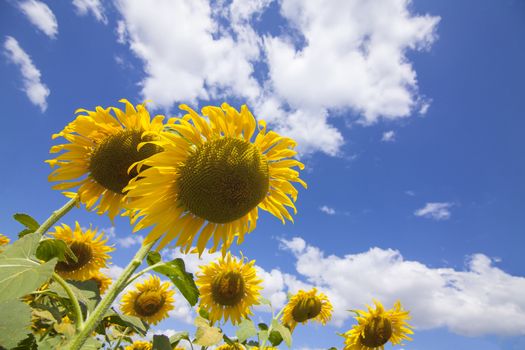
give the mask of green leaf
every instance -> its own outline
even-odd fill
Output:
[[[147,255],[146,260],[149,266],[153,265],[161,261],[161,256],[158,252],[154,251],[150,251]]]
[[[239,327],[236,332],[236,335],[238,339],[241,343],[257,334],[257,330],[254,324],[251,320],[247,319],[243,319],[240,324]]]
[[[275,330],[270,331],[269,340],[274,347],[276,347],[282,343],[283,339],[283,338],[279,332]]]
[[[18,233],[18,237],[21,238],[26,235],[29,234],[33,233],[34,231],[30,229],[27,229],[27,228],[23,230]]]
[[[31,319],[31,308],[26,304],[17,300],[7,300],[9,301],[0,302],[0,310],[2,310],[2,317],[0,317],[0,344],[9,349],[15,347],[21,341],[27,338],[28,333],[30,333]]]
[[[76,256],[66,243],[62,240],[58,239],[43,239],[39,244],[36,250],[36,257],[41,260],[48,261],[55,257],[59,261],[66,262],[69,260],[78,261]]]
[[[34,291],[47,281],[52,275],[56,263],[56,259],[51,260],[41,265],[33,261],[23,258],[5,258],[0,260],[0,285],[3,285],[0,289],[0,301],[12,300],[28,294]]]
[[[118,325],[124,327],[129,327],[136,332],[144,336],[145,336],[149,328],[150,327],[139,318],[133,316],[123,315],[119,314],[112,309],[105,314],[104,319],[104,323],[110,323]]]
[[[267,325],[264,323],[259,323],[258,326],[259,329],[262,330],[268,330],[268,325]]]
[[[13,215],[14,219],[26,227],[34,232],[35,231],[40,227],[40,224],[33,218],[29,215],[24,213],[17,213]]]
[[[80,349],[83,350],[97,350],[101,349],[101,343],[93,337],[89,337],[84,344]]]
[[[38,346],[35,338],[33,334],[29,334],[29,336],[18,343],[17,346],[10,350],[38,350]]]
[[[5,258],[22,258],[31,259],[35,257],[35,253],[41,238],[39,234],[33,234],[28,234],[16,241],[11,245],[6,248],[0,255],[0,259]]]
[[[95,281],[90,280],[81,282],[79,281],[67,281],[68,286],[76,297],[80,304],[90,311],[94,310],[100,298],[97,285]],[[49,290],[64,299],[69,299],[68,295],[59,283],[54,283],[50,285]]]
[[[199,297],[199,292],[193,278],[193,274],[186,272],[184,262],[182,259],[178,258],[168,262],[166,262],[154,268],[153,270],[169,278],[179,290],[186,299],[190,304],[192,306],[196,305]]]
[[[178,332],[171,336],[169,339],[172,346],[176,346],[179,341],[183,339],[190,341],[189,340],[189,333],[185,331],[181,332]]]
[[[209,326],[208,321],[198,315],[195,320],[195,324],[197,327],[194,344],[205,346],[211,346],[216,344],[222,340],[223,336],[221,330],[218,328]]]
[[[172,348],[168,337],[164,335],[154,335],[153,338],[153,343],[152,350],[172,350]]]
[[[274,319],[273,321],[272,319],[272,330],[279,332],[288,347],[291,347],[292,341],[291,333],[289,329]]]
[[[199,308],[199,315],[207,320],[209,320],[209,313],[206,309],[202,308]]]

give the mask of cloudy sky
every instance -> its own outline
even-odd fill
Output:
[[[0,61],[2,120],[0,190],[0,231],[14,237],[19,228],[10,215],[21,210],[43,220],[66,200],[47,183],[50,137],[73,119],[75,109],[115,105],[124,97],[137,104],[148,99],[151,110],[171,116],[179,114],[177,105],[184,102],[196,108],[225,101],[236,106],[247,103],[257,117],[270,123],[273,129],[297,139],[306,170],[303,175],[310,188],[300,191],[295,224],[283,225],[264,213],[256,230],[233,252],[255,259],[265,282],[264,294],[279,308],[286,301],[286,293],[314,286],[328,294],[336,309],[330,325],[297,327],[293,349],[342,348],[342,338],[336,335],[354,324],[347,310],[361,308],[376,297],[390,307],[398,298],[411,312],[417,334],[404,350],[480,349],[525,349],[525,214],[525,120],[523,113],[525,70],[525,3],[520,0],[445,1],[437,0],[251,0],[237,1],[127,0],[19,1],[9,0],[0,3]],[[63,220],[70,225],[74,220],[104,228],[117,248],[110,273],[116,276],[146,232],[131,236],[128,222],[118,219],[113,228],[107,218],[76,209]],[[172,318],[159,325],[156,331],[165,332],[191,327],[193,315],[185,301],[179,298]],[[192,272],[202,263],[192,256],[185,257]],[[261,308],[255,318],[268,321],[270,314]],[[179,257],[179,251],[165,250],[165,257]],[[215,256],[204,254],[206,262]]]

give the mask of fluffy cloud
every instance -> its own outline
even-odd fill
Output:
[[[418,94],[416,73],[406,56],[407,50],[422,50],[428,48],[434,40],[438,17],[413,15],[409,10],[410,0],[382,0],[371,2],[352,0],[313,1],[285,0],[279,2],[282,19],[290,28],[279,35],[263,35],[257,32],[257,22],[273,0],[261,0],[220,2],[212,7],[206,0],[188,1],[155,0],[151,2],[117,0],[117,8],[122,17],[117,29],[119,42],[128,44],[133,53],[143,61],[146,75],[141,83],[143,97],[153,100],[159,107],[170,110],[177,102],[232,98],[246,100],[255,110],[257,115],[270,121],[277,130],[298,140],[302,154],[320,151],[337,156],[344,141],[341,132],[328,122],[331,117],[349,112],[359,115],[360,123],[371,124],[382,118],[394,119],[407,117],[417,110],[426,111],[429,103]],[[263,67],[262,74],[254,75],[256,65]]]
[[[42,112],[45,112],[47,108],[47,98],[51,92],[46,85],[41,82],[41,73],[34,65],[30,57],[20,46],[17,40],[7,35],[4,45],[4,52],[10,61],[19,67],[21,73],[23,78],[23,89],[31,102],[35,105],[39,107]]]
[[[120,247],[127,248],[131,247],[132,246],[142,244],[144,237],[140,235],[130,235],[123,238],[117,238],[117,243]]]
[[[420,217],[429,218],[439,221],[449,219],[451,215],[450,209],[453,205],[453,203],[445,202],[430,202],[426,203],[424,207],[416,210],[413,215]]]
[[[73,0],[73,4],[78,14],[82,16],[86,15],[90,13],[95,17],[98,21],[107,24],[107,19],[104,14],[104,9],[100,0]]]
[[[395,131],[391,130],[383,133],[382,136],[381,141],[384,142],[391,142],[395,141]]]
[[[35,0],[26,0],[19,3],[20,10],[24,13],[31,23],[44,33],[51,38],[55,38],[58,32],[58,26],[56,18],[54,14],[51,10],[45,3]]]
[[[301,279],[297,276],[285,275],[285,281],[290,291],[294,292],[300,289],[315,287],[327,293],[334,306],[334,322],[338,326],[352,315],[344,310],[360,308],[377,298],[389,308],[398,298],[411,313],[412,322],[419,330],[446,326],[452,331],[460,334],[473,336],[486,334],[509,335],[525,335],[525,297],[521,291],[525,289],[525,278],[508,274],[493,265],[495,261],[482,254],[475,254],[466,261],[465,270],[457,270],[450,268],[431,268],[417,261],[405,260],[399,252],[391,249],[373,248],[366,252],[346,255],[342,257],[332,255],[326,256],[319,248],[308,245],[300,237],[292,240],[283,240],[280,245],[293,253],[297,260],[296,267]]]
[[[320,207],[319,210],[328,215],[335,215],[336,213],[335,209],[332,208],[325,205],[324,205]]]

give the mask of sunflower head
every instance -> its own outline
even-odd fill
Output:
[[[106,245],[107,239],[101,234],[97,236],[97,230],[89,228],[83,231],[77,221],[73,230],[68,225],[63,224],[54,228],[55,231],[50,233],[54,238],[62,240],[66,243],[75,255],[76,261],[70,257],[66,257],[66,261],[61,261],[56,264],[55,269],[58,274],[67,279],[83,281],[89,279],[98,272],[100,268],[106,267],[106,261],[111,257],[107,254],[115,249]]]
[[[10,239],[6,236],[2,234],[0,234],[0,246],[7,245],[10,241]]]
[[[112,220],[124,206],[124,189],[128,182],[137,175],[137,169],[134,164],[147,158],[160,151],[159,147],[153,144],[143,144],[143,142],[155,140],[156,136],[163,128],[163,116],[157,116],[152,120],[144,105],[133,106],[126,100],[121,100],[126,106],[125,111],[115,108],[107,108],[97,107],[95,111],[80,109],[75,112],[80,114],[58,134],[53,135],[53,138],[63,137],[69,143],[53,146],[50,152],[54,153],[63,152],[55,158],[47,161],[51,166],[56,168],[49,176],[49,181],[56,181],[61,182],[53,187],[62,190],[79,186],[78,193],[81,201],[89,209],[94,207],[100,214],[108,212]]]
[[[123,313],[129,315],[138,317],[150,324],[156,324],[168,316],[168,312],[174,308],[174,292],[168,289],[170,284],[166,282],[161,283],[160,278],[156,276],[152,276],[142,283],[136,285],[135,288],[124,295],[121,302],[121,308]]]
[[[93,275],[91,276],[91,280],[94,280],[97,284],[99,291],[100,295],[104,294],[104,292],[108,289],[112,282],[111,278],[99,271],[98,271]]]
[[[399,344],[404,340],[411,340],[408,334],[413,334],[412,327],[406,322],[410,317],[408,311],[404,311],[399,301],[395,303],[394,308],[390,310],[385,310],[379,301],[374,301],[375,305],[375,310],[368,306],[368,312],[360,310],[355,312],[359,315],[355,317],[359,323],[342,335],[345,337],[345,345],[344,350],[365,350],[384,349],[384,345],[389,341],[394,345]]]
[[[325,324],[330,320],[333,309],[333,307],[325,294],[317,292],[316,288],[314,288],[308,292],[301,290],[290,299],[288,303],[284,308],[282,320],[284,324],[288,326],[293,330],[298,323],[305,323],[309,320],[315,320]]]
[[[130,345],[125,347],[125,350],[152,350],[153,346],[154,345],[150,342],[138,340],[136,341],[135,341]]]
[[[136,231],[146,227],[155,227],[145,240],[146,244],[165,235],[159,245],[160,249],[174,239],[177,245],[189,251],[198,233],[199,237],[196,243],[198,252],[202,254],[209,239],[213,237],[212,252],[222,244],[223,256],[236,236],[238,243],[242,242],[244,235],[255,228],[259,208],[270,212],[284,223],[285,219],[293,221],[288,209],[294,210],[298,192],[291,183],[297,182],[306,187],[295,168],[304,169],[303,164],[293,158],[296,154],[294,141],[271,131],[267,132],[265,123],[260,120],[258,130],[256,120],[245,105],[239,111],[225,103],[220,107],[210,106],[202,108],[202,116],[184,104],[179,107],[188,113],[181,118],[175,119],[166,125],[170,130],[162,133],[159,139],[149,143],[161,147],[162,151],[139,163],[146,168],[126,188],[131,208],[138,210]]]
[[[221,258],[217,261],[201,267],[200,272],[197,276],[196,283],[198,285],[201,297],[200,306],[209,313],[210,320],[214,322],[224,318],[226,322],[229,318],[233,324],[240,323],[241,319],[251,314],[250,307],[259,303],[259,299],[262,280],[257,278],[254,266],[255,260],[246,263],[233,257],[229,252],[226,256]]]

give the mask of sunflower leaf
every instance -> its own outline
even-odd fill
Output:
[[[186,299],[190,304],[192,306],[196,305],[199,296],[199,292],[196,285],[194,281],[193,274],[186,272],[185,267],[184,261],[179,258],[173,260],[168,262],[162,263],[153,269],[155,271],[169,278],[179,290]]]
[[[272,345],[272,346],[276,347],[282,343],[283,339],[283,338],[280,332],[275,330],[272,330],[268,338]]]
[[[205,346],[211,346],[216,344],[223,339],[223,335],[221,329],[219,328],[209,326],[208,321],[199,316],[197,316],[195,320],[195,324],[197,327],[197,331],[196,331],[194,344]]]
[[[48,261],[55,257],[59,261],[66,262],[69,258],[75,262],[79,261],[75,255],[68,245],[62,240],[58,239],[43,239],[39,244],[36,250],[36,257],[41,260]]]
[[[273,321],[272,319],[272,330],[279,332],[288,347],[291,347],[292,341],[291,333],[289,329],[280,323],[278,320],[274,319]]]
[[[238,339],[241,343],[257,334],[257,330],[252,320],[247,319],[243,319],[240,324],[239,327],[236,332],[236,335]]]
[[[172,348],[168,337],[164,335],[154,335],[153,338],[153,343],[152,350],[171,350]]]
[[[0,302],[0,310],[2,310],[2,317],[0,317],[0,344],[9,349],[17,346],[18,343],[27,338],[28,333],[30,333],[31,319],[31,308],[26,304],[17,300],[9,300],[7,301]]]
[[[41,265],[31,260],[18,258],[5,258],[0,260],[0,283],[2,287],[0,290],[0,301],[5,301],[15,299],[28,294],[34,291],[47,281],[52,276],[57,259],[53,259]]]
[[[190,341],[189,335],[189,333],[185,331],[180,332],[176,333],[169,338],[169,340],[172,346],[175,346],[183,339]]]
[[[40,235],[35,233],[25,235],[11,245],[6,248],[0,255],[0,259],[5,258],[22,258],[30,260],[35,257],[36,250],[40,241]]]
[[[260,330],[258,333],[259,343],[261,344],[267,341],[268,339],[268,330]]]
[[[29,215],[24,213],[17,213],[13,215],[13,218],[20,223],[33,232],[37,230],[40,226],[40,224],[33,218]]]

